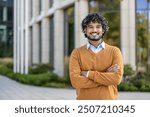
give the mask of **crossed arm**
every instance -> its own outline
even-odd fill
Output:
[[[122,63],[121,53],[119,53],[119,56],[116,56],[116,60],[114,63],[117,63],[115,64],[114,64],[107,69],[106,72],[90,71],[81,71],[80,68],[80,64],[79,64],[77,52],[73,52],[73,53],[70,59],[70,63],[69,67],[70,71],[70,76],[71,82],[74,88],[91,88],[98,87],[100,85],[118,85],[120,83],[123,73],[123,67]],[[121,59],[121,60],[121,62],[116,62],[119,61],[120,61],[120,60],[117,59]],[[87,78],[87,74],[88,72],[88,76]]]
[[[108,72],[118,72],[119,68],[119,65],[117,64],[115,64],[111,66],[105,71]],[[89,72],[90,71],[81,71],[81,75],[88,78],[87,75],[88,77]]]

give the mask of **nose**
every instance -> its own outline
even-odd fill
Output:
[[[97,28],[95,26],[93,29],[94,32],[97,32]]]

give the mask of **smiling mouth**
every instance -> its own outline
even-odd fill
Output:
[[[90,35],[96,39],[99,38],[99,33],[97,33],[93,32],[95,33],[90,33]]]

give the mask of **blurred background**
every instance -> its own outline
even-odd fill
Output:
[[[79,47],[86,43],[86,40],[81,30],[81,22],[84,17],[89,13],[97,12],[105,16],[108,21],[109,27],[110,27],[109,31],[104,38],[105,42],[109,44],[114,45],[120,48],[123,55],[124,63],[125,66],[124,71],[124,76],[121,84],[119,87],[119,91],[150,91],[150,0],[0,0],[0,74],[8,76],[8,77],[23,83],[41,86],[54,87],[66,87],[70,86],[68,67],[69,57],[71,53],[74,48]]]

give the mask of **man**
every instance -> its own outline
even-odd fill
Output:
[[[117,99],[118,95],[118,91],[117,86],[121,82],[123,74],[123,63],[122,56],[120,50],[116,47],[106,44],[103,40],[104,34],[108,31],[108,27],[107,22],[103,16],[98,14],[99,13],[95,13],[91,14],[88,14],[83,20],[81,24],[83,33],[88,40],[87,44],[81,47],[74,49],[72,53],[71,54],[69,66],[70,74],[70,79],[73,87],[76,88],[77,98],[79,100],[112,100]]]

